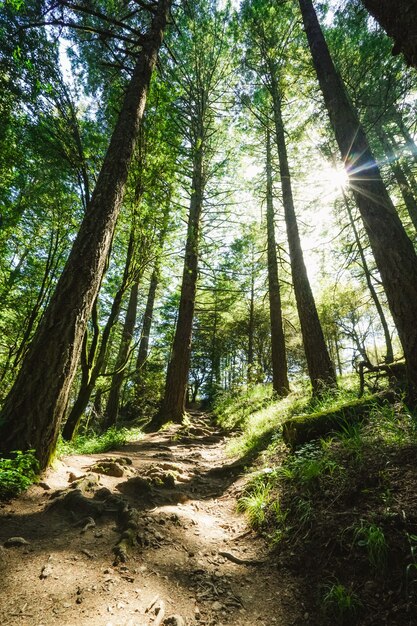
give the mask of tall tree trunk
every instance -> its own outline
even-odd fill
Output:
[[[128,172],[144,110],[149,84],[168,19],[170,0],[159,0],[150,29],[143,43],[97,182],[88,210],[79,231],[66,265],[16,380],[7,398],[0,416],[0,450],[6,453],[16,449],[20,450],[35,449],[42,470],[47,466],[55,448],[61,421],[67,405],[69,391],[74,378],[86,325],[98,292],[112,240],[115,226],[123,198]]]
[[[281,102],[275,73],[272,69],[270,73],[277,147],[278,151],[282,194],[290,257],[293,284],[308,370],[312,386],[313,394],[318,394],[326,388],[336,386],[336,374],[328,352],[304,262],[297,221],[294,206],[283,121],[282,117]]]
[[[363,248],[348,199],[344,193],[343,196],[345,204],[348,213],[349,219],[354,235],[355,240],[365,277],[366,283],[378,314],[384,334],[386,348],[385,363],[392,363],[394,359],[393,349],[390,332],[384,311],[375,288],[373,284],[371,274],[368,266]]]
[[[315,67],[330,119],[350,180],[353,193],[364,223],[387,297],[390,308],[405,353],[409,391],[409,400],[413,402],[417,401],[417,260],[413,246],[404,229],[387,192],[363,129],[346,93],[343,83],[335,68],[322,32],[311,0],[299,0],[305,27]]]
[[[251,269],[250,284],[249,320],[248,321],[248,339],[247,362],[247,382],[249,385],[253,383],[254,375],[254,333],[255,329],[254,312],[254,302],[255,294],[254,290],[255,274],[253,241],[251,253],[252,257]]]
[[[119,316],[123,297],[130,283],[132,265],[134,254],[134,233],[133,228],[130,235],[123,276],[121,284],[114,298],[108,319],[102,333],[101,340],[99,346],[99,331],[96,306],[94,306],[92,318],[94,329],[93,338],[88,351],[87,333],[85,333],[81,358],[82,373],[80,386],[76,400],[69,414],[62,431],[63,440],[70,441],[76,436],[81,419],[86,409],[98,378],[104,371],[111,331]]]
[[[267,130],[266,156],[267,194],[267,211],[266,215],[267,223],[267,243],[268,277],[271,335],[272,368],[273,388],[276,393],[280,396],[286,396],[289,392],[289,387],[286,352],[285,339],[283,328],[282,310],[277,260],[274,216],[273,195],[272,161],[271,156],[271,140],[269,128]]]
[[[378,134],[379,139],[386,155],[392,172],[404,201],[405,206],[414,227],[417,232],[417,203],[404,172],[396,157],[393,147],[390,142],[388,137],[382,128]]]
[[[150,334],[153,318],[155,299],[159,281],[159,263],[157,262],[151,276],[144,315],[140,341],[136,363],[136,392],[140,393],[143,382],[143,371],[148,357],[149,347],[149,342]]]
[[[110,391],[105,412],[105,427],[108,428],[116,424],[118,416],[120,399],[120,393],[124,378],[124,371],[129,358],[136,321],[138,301],[139,283],[139,279],[134,282],[131,289],[118,353],[116,361],[116,370],[112,378]]]
[[[193,322],[198,271],[200,222],[202,209],[204,184],[203,175],[203,140],[199,138],[194,149],[192,187],[189,214],[185,255],[180,301],[175,335],[173,342],[171,358],[168,366],[164,396],[160,410],[158,414],[146,428],[150,430],[158,427],[169,421],[182,422],[185,412],[185,405],[191,353],[192,326]]]
[[[363,5],[379,23],[389,36],[393,38],[395,44],[392,51],[394,55],[403,53],[406,60],[407,64],[417,67],[417,0],[397,0],[394,2],[391,0],[362,0]]]

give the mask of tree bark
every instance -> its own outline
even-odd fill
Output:
[[[156,263],[150,281],[146,305],[144,315],[141,335],[136,363],[136,379],[135,383],[138,394],[142,388],[143,371],[148,357],[150,332],[152,324],[155,299],[159,281],[159,268]]]
[[[328,352],[309,281],[304,261],[294,205],[281,106],[281,102],[276,77],[272,69],[270,74],[273,103],[276,138],[278,152],[282,194],[290,257],[292,277],[307,364],[308,371],[312,386],[313,394],[318,394],[326,388],[336,386],[336,374]]]
[[[81,362],[82,369],[81,382],[76,400],[69,414],[62,431],[63,440],[70,441],[76,436],[81,419],[86,409],[98,378],[104,371],[111,331],[119,316],[123,297],[128,287],[131,277],[131,269],[134,253],[134,233],[132,228],[129,241],[122,281],[113,301],[109,316],[103,330],[99,347],[99,330],[96,318],[98,312],[93,307],[94,334],[89,351],[87,344],[87,333],[85,334]]]
[[[417,318],[417,258],[413,246],[404,229],[383,183],[379,169],[372,154],[365,134],[357,115],[350,102],[341,79],[335,68],[322,32],[311,0],[299,0],[313,61],[330,119],[350,181],[353,193],[364,223],[387,297],[391,312],[403,347],[407,365],[407,374],[409,389],[409,400],[413,402],[417,401],[417,326],[415,322]]]
[[[117,421],[119,411],[120,393],[124,378],[124,371],[129,357],[136,321],[138,301],[139,284],[139,280],[136,280],[131,289],[118,353],[116,361],[116,370],[112,378],[110,391],[105,412],[105,429],[115,425]]]
[[[275,230],[273,198],[273,188],[271,154],[271,140],[269,128],[267,131],[266,153],[267,197],[267,210],[266,214],[267,224],[267,243],[268,277],[271,333],[272,373],[273,390],[280,396],[286,396],[289,392],[289,387],[285,340],[283,325],[281,299],[277,260]]]
[[[74,376],[88,319],[98,292],[112,240],[115,226],[123,198],[129,168],[144,110],[149,84],[168,19],[170,0],[159,0],[150,29],[145,39],[132,76],[89,207],[53,296],[36,333],[18,376],[6,400],[0,416],[0,449],[4,454],[14,450],[34,449],[42,470],[47,466],[54,451],[62,418],[66,408],[70,389]]]
[[[407,64],[417,67],[417,0],[397,0],[394,2],[391,0],[362,0],[363,4],[369,12],[379,23],[389,36],[393,38],[394,42],[394,46],[392,52],[395,55],[403,53]]]
[[[158,427],[169,421],[182,422],[185,412],[185,404],[191,353],[192,326],[193,322],[198,271],[200,222],[202,209],[204,184],[203,175],[203,141],[201,137],[197,141],[194,149],[192,186],[186,244],[184,266],[177,324],[173,343],[171,359],[168,366],[164,396],[160,412],[152,422],[152,427]]]

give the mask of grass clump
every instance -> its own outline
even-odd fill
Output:
[[[7,500],[15,497],[28,488],[35,480],[39,472],[39,465],[38,461],[34,455],[35,450],[30,450],[25,452],[19,451],[14,451],[11,458],[0,458],[0,500]]]
[[[57,455],[60,456],[74,454],[95,454],[105,452],[122,447],[129,441],[140,438],[142,434],[140,429],[132,429],[112,427],[105,432],[101,434],[81,435],[76,437],[73,441],[69,442],[59,441],[57,449]]]
[[[246,514],[250,526],[255,529],[260,529],[266,520],[266,511],[270,501],[271,485],[260,482],[256,482],[258,483],[248,489],[247,493],[238,500],[237,507],[238,511]]]
[[[371,566],[375,569],[384,569],[386,564],[387,558],[388,548],[384,532],[381,527],[373,523],[370,523],[361,519],[359,524],[354,530],[354,542],[357,546],[365,548]]]
[[[333,619],[338,624],[353,624],[362,605],[358,595],[353,591],[348,589],[338,581],[325,585],[321,603],[323,613],[328,617]]]

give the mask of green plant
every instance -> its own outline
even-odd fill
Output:
[[[340,624],[352,624],[354,619],[362,605],[362,604],[357,594],[351,590],[349,590],[337,580],[336,582],[325,585],[322,600],[322,610],[327,616],[336,620]]]
[[[354,530],[354,543],[357,545],[366,549],[368,558],[371,565],[376,569],[385,567],[387,555],[387,545],[385,535],[382,529],[374,523],[369,523],[361,519],[359,527]]]
[[[417,574],[417,535],[411,534],[406,532],[406,537],[409,545],[410,551],[410,562],[406,568],[406,594],[408,598],[411,592],[411,583],[415,584],[417,582],[416,578]]]
[[[243,512],[247,515],[249,523],[253,528],[258,529],[263,525],[266,519],[266,513],[268,505],[270,502],[270,496],[271,486],[262,482],[257,481],[254,486],[250,487],[247,493],[238,500],[237,506],[238,512]]]
[[[301,526],[304,526],[310,523],[314,517],[314,508],[311,500],[307,498],[297,497],[294,502],[294,509],[298,521]]]
[[[301,485],[311,485],[325,475],[332,476],[343,472],[343,467],[333,459],[331,457],[328,450],[324,451],[320,442],[311,442],[298,449],[287,461],[280,471],[280,475],[296,481]]]
[[[81,454],[92,454],[104,452],[123,446],[127,441],[140,438],[142,434],[140,429],[132,429],[112,427],[108,429],[105,433],[98,435],[93,434],[89,435],[81,435],[75,438],[72,442],[68,443],[61,440],[58,442],[57,453],[58,456],[67,455],[76,453]]]
[[[35,450],[30,450],[25,452],[19,451],[14,451],[10,454],[15,455],[10,458],[0,458],[0,500],[5,500],[15,497],[30,486],[37,477],[39,470],[39,464],[34,454]]]
[[[361,462],[363,458],[364,439],[361,425],[353,423],[346,422],[342,426],[338,438],[342,446],[356,462]]]

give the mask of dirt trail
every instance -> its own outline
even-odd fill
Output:
[[[104,626],[193,626],[197,624],[208,626],[286,626],[311,623],[295,580],[275,562],[266,559],[267,547],[248,528],[243,517],[235,512],[236,495],[241,492],[245,480],[236,465],[224,455],[225,437],[210,425],[206,416],[194,413],[189,429],[174,427],[125,446],[121,451],[104,454],[66,457],[44,476],[41,484],[32,486],[24,496],[0,509],[0,543],[6,547],[0,547],[0,625],[61,626],[93,625]],[[102,465],[91,473],[98,461]],[[123,562],[126,547],[129,557]]]

